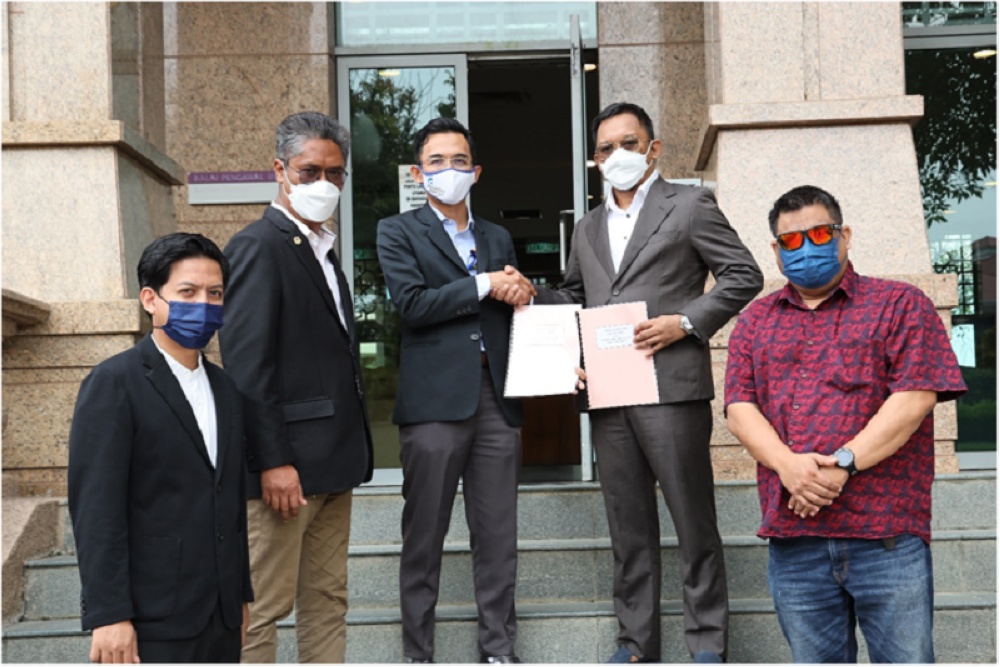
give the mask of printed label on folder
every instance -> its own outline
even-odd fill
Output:
[[[633,346],[634,336],[634,326],[630,324],[617,325],[598,327],[595,330],[597,349],[601,350]]]

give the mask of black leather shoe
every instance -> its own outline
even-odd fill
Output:
[[[485,664],[521,664],[522,660],[515,655],[501,656],[490,656],[483,654],[481,656],[480,663]]]

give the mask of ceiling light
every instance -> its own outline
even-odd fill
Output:
[[[997,51],[993,49],[985,49],[975,52],[973,55],[974,58],[979,59],[984,59],[995,56],[997,53]]]
[[[385,70],[379,70],[379,76],[390,77],[398,76],[400,74],[400,70],[396,69],[389,69]]]
[[[596,164],[594,160],[587,160],[586,164],[587,168],[593,168],[597,165]]]
[[[983,184],[987,187],[995,187],[997,183],[996,181],[988,181],[990,182],[986,182]]]
[[[584,67],[584,71],[586,72],[593,71],[597,69],[597,65],[595,64],[585,64]]]
[[[953,214],[956,212],[953,210],[949,209],[941,211],[944,214]]]

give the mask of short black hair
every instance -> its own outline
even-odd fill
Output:
[[[223,285],[228,284],[230,269],[227,258],[213,241],[200,234],[186,233],[173,233],[154,240],[143,252],[137,268],[137,272],[140,289],[149,287],[158,293],[165,283],[169,280],[173,264],[186,259],[203,257],[216,261],[220,266],[223,276]]]
[[[421,153],[429,135],[443,133],[456,133],[464,136],[469,146],[470,154],[473,164],[477,164],[475,143],[470,131],[461,124],[458,120],[450,118],[437,118],[430,121],[416,133],[414,141],[414,151],[415,163],[419,165],[422,161]]]
[[[813,205],[822,205],[828,212],[833,221],[837,224],[842,224],[843,220],[840,205],[834,196],[821,188],[809,185],[795,187],[784,194],[776,200],[768,216],[769,223],[772,236],[776,236],[779,215],[783,213],[794,212]]]
[[[596,151],[596,137],[600,124],[612,117],[624,114],[630,114],[636,117],[644,127],[650,141],[655,139],[653,124],[651,118],[643,108],[635,104],[624,102],[616,102],[605,107],[591,123],[591,141]]]

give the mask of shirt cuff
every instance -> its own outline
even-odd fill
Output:
[[[478,297],[480,301],[486,297],[491,292],[491,282],[488,274],[482,273],[475,276],[478,293]]]

